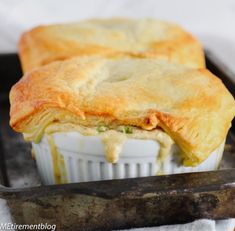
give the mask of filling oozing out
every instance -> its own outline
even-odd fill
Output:
[[[124,144],[127,139],[133,139],[154,140],[160,144],[160,153],[159,158],[164,158],[169,152],[173,143],[174,143],[170,136],[160,129],[155,129],[151,131],[147,131],[136,127],[128,126],[118,126],[114,128],[102,125],[95,127],[87,127],[78,125],[68,124],[57,124],[55,123],[48,126],[45,131],[46,135],[52,134],[56,132],[61,132],[76,131],[85,136],[99,136],[102,140],[104,145],[105,151],[105,155],[107,162],[112,163],[116,163],[118,160]]]
[[[161,174],[166,157],[173,152],[179,152],[181,160],[184,155],[174,143],[170,136],[161,129],[159,128],[149,131],[141,129],[136,127],[130,126],[120,126],[112,127],[104,125],[100,125],[96,127],[88,127],[67,123],[50,123],[46,128],[43,133],[49,144],[53,167],[53,172],[55,180],[55,183],[67,183],[67,176],[64,159],[57,149],[54,139],[53,134],[59,132],[71,132],[73,131],[78,132],[82,135],[87,136],[96,136],[100,137],[103,142],[105,151],[105,155],[106,161],[113,164],[118,162],[120,154],[127,139],[132,139],[151,140],[155,141],[159,143],[160,149],[156,151],[156,161],[159,167],[157,174]],[[33,139],[35,143],[40,142],[41,138],[40,140],[36,135]]]
[[[63,183],[67,183],[67,176],[64,159],[63,157],[58,151],[56,146],[52,135],[46,135],[47,140],[50,148],[51,157],[52,159],[53,169],[53,173],[55,181],[56,184]]]
[[[174,143],[170,136],[160,129],[155,129],[151,131],[147,131],[136,127],[129,126],[125,126],[109,127],[104,125],[100,125],[96,127],[87,127],[78,125],[70,124],[66,124],[54,123],[45,128],[45,135],[49,144],[52,157],[53,165],[53,170],[55,181],[55,183],[65,183],[67,180],[67,175],[65,171],[64,161],[61,154],[57,150],[53,136],[53,133],[58,132],[63,132],[76,131],[85,136],[99,136],[103,142],[105,151],[105,157],[107,162],[112,163],[118,163],[120,153],[122,152],[123,146],[127,139],[133,139],[154,140],[160,144],[160,150],[156,153],[157,159],[158,164],[161,164],[170,152],[173,143]]]

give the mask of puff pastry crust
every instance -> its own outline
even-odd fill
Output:
[[[177,25],[153,19],[121,19],[98,19],[82,21],[77,23],[43,26],[37,27],[23,34],[19,43],[19,52],[22,65],[24,72],[32,70],[32,69],[49,63],[56,60],[63,60],[75,56],[92,55],[96,55],[116,57],[122,56],[143,57],[158,57],[193,67],[204,67],[205,63],[203,50],[200,43],[190,34]]]
[[[11,109],[10,114],[10,124],[16,131],[28,134],[39,130],[43,131],[48,124],[55,122],[81,124],[88,126],[95,126],[101,121],[107,124],[133,125],[146,130],[150,130],[161,127],[172,138],[185,153],[191,164],[197,164],[206,159],[210,153],[222,143],[225,138],[235,113],[235,106],[234,99],[220,80],[206,69],[193,69],[182,65],[170,63],[164,60],[129,58],[115,59],[95,57],[77,57],[64,61],[57,61],[31,72],[27,74],[16,84],[12,88],[10,94]]]

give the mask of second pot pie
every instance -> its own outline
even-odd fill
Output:
[[[222,147],[235,112],[235,106],[234,99],[220,80],[206,69],[194,69],[162,60],[130,58],[115,59],[95,57],[87,57],[81,58],[77,57],[68,60],[55,62],[27,74],[11,89],[10,96],[11,109],[10,114],[10,124],[17,131],[23,133],[26,139],[33,141],[34,145],[43,141],[48,134],[63,133],[59,146],[63,139],[73,139],[82,135],[89,137],[101,136],[105,146],[106,160],[111,163],[118,163],[119,157],[126,139],[130,138],[136,140],[137,144],[143,140],[156,140],[160,146],[161,158],[166,157],[174,144],[178,149],[178,154],[184,159],[181,165],[190,166],[196,166],[206,160],[213,151]],[[48,142],[52,144],[54,152],[56,148],[53,139],[49,138]],[[59,173],[58,158],[53,157],[57,162],[55,169]],[[62,158],[60,162],[66,161]],[[69,146],[64,149],[68,150]]]
[[[175,24],[153,19],[128,19],[114,18],[112,19],[99,19],[87,20],[76,23],[41,26],[35,28],[28,32],[24,33],[19,43],[19,52],[22,65],[24,72],[29,71],[33,69],[57,60],[62,60],[70,58],[74,56],[95,55],[113,57],[119,57],[126,56],[146,58],[145,57],[153,58],[155,57],[197,68],[205,66],[203,50],[198,40],[179,26]]]

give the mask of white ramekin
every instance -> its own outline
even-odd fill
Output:
[[[196,167],[184,167],[180,158],[176,144],[171,150],[168,156],[162,161],[157,161],[159,153],[160,144],[155,141],[150,140],[128,139],[124,144],[118,163],[114,164],[108,163],[105,158],[103,142],[99,136],[84,136],[77,132],[68,132],[64,133],[55,133],[51,135],[53,137],[55,145],[59,155],[57,167],[59,167],[60,179],[59,183],[56,179],[54,171],[55,165],[52,160],[53,158],[48,140],[45,135],[39,144],[32,143],[35,154],[36,163],[43,183],[46,184],[67,183],[93,181],[111,179],[117,179],[150,176],[158,174],[169,174],[200,171],[208,171],[217,169],[222,157],[224,147],[224,143],[211,154],[208,159]]]

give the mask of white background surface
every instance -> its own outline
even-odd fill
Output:
[[[16,51],[16,45],[20,35],[24,31],[33,27],[39,24],[43,24],[63,22],[76,21],[82,19],[94,17],[113,17],[117,16],[136,17],[151,17],[158,18],[179,23],[188,30],[197,35],[206,48],[212,50],[214,54],[218,57],[235,72],[235,65],[233,64],[235,60],[235,0],[0,0],[0,52],[3,53]]]

